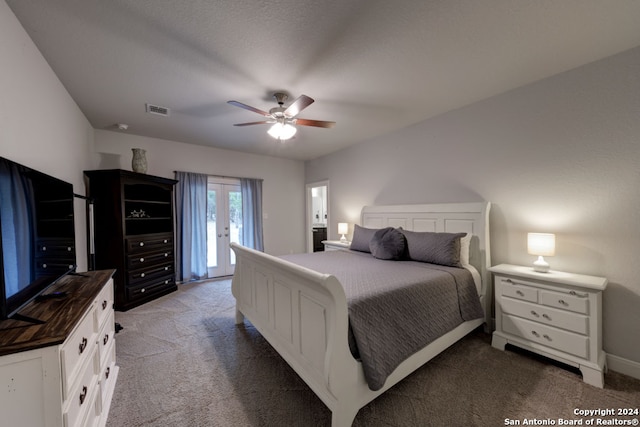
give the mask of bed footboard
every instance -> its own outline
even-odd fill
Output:
[[[236,255],[236,265],[232,283],[232,292],[236,300],[236,323],[242,323],[245,316],[317,395],[332,411],[333,427],[350,426],[361,406],[353,397],[345,396],[348,390],[353,391],[360,378],[361,369],[358,362],[351,355],[348,344],[348,315],[346,297],[342,286],[334,276],[316,272],[267,254],[232,243],[231,246]]]

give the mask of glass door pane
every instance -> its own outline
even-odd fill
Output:
[[[216,236],[217,232],[217,226],[216,222],[217,216],[217,203],[216,199],[217,195],[217,189],[209,186],[207,197],[207,249],[208,247],[207,256],[207,266],[210,268],[214,268],[218,266],[217,251],[217,240]]]
[[[229,241],[241,244],[242,236],[242,198],[240,190],[235,186],[225,186],[228,197],[227,197],[229,209],[230,228],[229,233]],[[235,257],[235,253],[229,247],[229,263],[227,267],[231,272],[234,268],[236,262]]]

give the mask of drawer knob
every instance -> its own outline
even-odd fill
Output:
[[[110,367],[107,367],[106,371],[105,372],[105,379],[109,379],[108,378],[110,374]]]
[[[536,311],[532,310],[531,313],[533,316],[539,317],[538,313]]]
[[[142,288],[140,292],[143,293],[145,292],[145,288]]]
[[[535,331],[532,331],[532,335],[536,336],[534,337],[539,337],[540,335],[537,331],[533,330]]]
[[[143,257],[139,259],[139,262],[143,263],[145,260]]]
[[[551,319],[549,315],[545,313],[545,314],[542,315],[542,317],[548,320],[552,320]]]
[[[542,336],[549,341],[552,341],[551,337],[549,335],[545,334]]]
[[[81,406],[83,404],[85,399],[86,399],[87,392],[88,390],[86,386],[83,386],[82,391],[79,397],[80,403]]]
[[[79,354],[82,354],[86,348],[87,346],[88,341],[87,338],[83,337],[81,342],[79,345]]]
[[[105,299],[102,303],[102,308],[103,310],[106,309],[107,305],[108,304],[106,300]]]
[[[141,273],[140,276],[142,278],[146,277],[145,276],[145,273]]]
[[[69,252],[73,249],[71,247],[67,247],[67,251]]]
[[[169,267],[167,266],[165,266],[164,270],[167,271],[169,270]]]
[[[567,306],[569,304],[565,302],[565,301],[561,299],[559,300],[558,301],[559,304]]]
[[[505,279],[507,280],[503,280],[508,283],[512,283],[512,280],[510,279]]]
[[[168,243],[168,240],[166,239],[164,239],[163,243]]]
[[[524,296],[524,294],[521,290],[517,290],[516,293],[516,294],[520,296]]]
[[[167,257],[168,257],[168,253],[165,253],[164,256]]]
[[[144,245],[144,242],[140,242],[139,245],[141,247],[145,246]]]
[[[42,251],[46,251],[47,249],[46,245],[45,247],[44,245],[42,248]]]
[[[165,280],[165,284],[168,284],[169,282],[169,280]]]
[[[103,345],[106,345],[109,339],[109,335],[107,334],[106,333],[103,339]]]
[[[42,266],[42,268],[47,268],[47,264],[45,263],[43,263]]]

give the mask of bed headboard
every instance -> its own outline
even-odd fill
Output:
[[[482,293],[483,305],[487,319],[491,318],[491,276],[488,269],[491,265],[490,248],[489,217],[490,202],[465,203],[425,204],[406,205],[366,206],[362,209],[361,218],[361,225],[368,228],[401,227],[406,230],[417,231],[444,232],[466,232],[473,235],[470,247],[470,262],[478,271],[482,279]]]

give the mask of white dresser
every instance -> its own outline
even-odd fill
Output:
[[[492,347],[504,350],[506,344],[511,344],[537,353],[575,367],[579,368],[586,383],[602,388],[604,384],[604,375],[606,356],[602,347],[602,293],[607,285],[607,279],[599,277],[552,271],[545,273],[537,273],[530,267],[502,264],[490,268],[495,278],[495,306],[496,328],[492,340]]]
[[[67,297],[31,303],[22,310],[23,314],[45,321],[43,325],[32,325],[12,320],[0,321],[0,386],[3,392],[0,404],[1,424],[9,426],[34,427],[54,427],[105,426],[118,372],[115,357],[115,328],[113,304],[113,271],[87,272],[85,276],[67,276],[48,291],[67,291]]]

